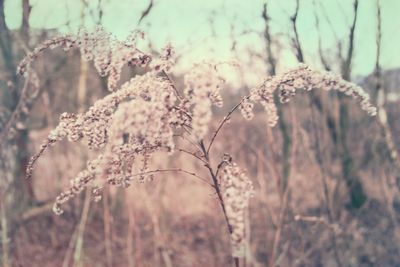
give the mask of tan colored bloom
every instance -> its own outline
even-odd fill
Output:
[[[249,200],[252,196],[254,192],[252,182],[242,170],[234,163],[230,163],[224,167],[220,180],[227,217],[232,228],[231,237],[232,252],[235,257],[241,257],[244,255],[245,243],[245,213],[249,204]]]

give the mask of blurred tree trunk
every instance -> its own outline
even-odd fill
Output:
[[[364,204],[367,199],[363,186],[354,163],[354,160],[349,148],[347,134],[349,130],[349,122],[348,99],[342,93],[339,97],[339,120],[340,130],[339,135],[340,143],[339,141],[341,156],[342,174],[346,183],[350,196],[350,208],[359,208]],[[342,65],[342,77],[346,80],[351,81],[351,71],[354,47],[355,27],[356,27],[358,11],[358,0],[353,1],[354,14],[353,21],[349,33],[349,41],[347,53],[345,60]]]
[[[279,186],[278,191],[280,196],[281,204],[279,214],[279,221],[272,243],[272,247],[269,258],[269,266],[275,266],[276,258],[280,249],[280,243],[287,213],[289,213],[289,204],[290,192],[289,183],[291,171],[292,156],[292,141],[291,128],[288,122],[287,114],[284,110],[278,94],[274,94],[274,99],[277,109],[277,114],[279,118],[278,124],[282,138],[282,153],[281,157],[282,167],[279,182]],[[271,38],[268,10],[267,3],[264,3],[263,7],[262,16],[264,23],[264,37],[266,48],[267,57],[268,73],[271,76],[276,75],[276,65],[277,61],[273,54],[272,47],[272,36]]]
[[[378,109],[378,123],[380,124],[383,137],[384,137],[389,154],[389,156],[393,162],[395,166],[397,171],[400,171],[400,160],[398,151],[392,135],[391,128],[388,122],[387,117],[387,112],[385,108],[386,94],[385,89],[383,84],[381,63],[380,62],[381,53],[382,31],[382,23],[380,1],[376,0],[377,4],[377,35],[376,39],[377,47],[374,76],[375,78],[375,92],[376,105]],[[383,155],[384,158],[387,155]]]
[[[281,198],[284,196],[289,180],[291,168],[291,153],[292,141],[290,133],[290,127],[287,121],[287,117],[277,94],[275,94],[274,99],[277,109],[277,113],[279,117],[278,124],[281,133],[282,139],[282,152],[281,159],[282,165],[280,181],[280,186],[279,190]],[[264,21],[264,37],[266,48],[267,57],[268,73],[271,76],[276,75],[276,63],[277,61],[273,54],[272,47],[272,39],[270,31],[270,26],[269,24],[270,18],[268,14],[267,3],[263,5],[262,17]]]
[[[33,192],[30,182],[25,181],[25,170],[28,160],[28,131],[22,124],[17,129],[16,125],[15,116],[12,116],[16,109],[20,100],[22,80],[16,74],[16,60],[19,59],[17,54],[19,50],[15,48],[16,44],[13,39],[10,31],[7,27],[5,20],[4,9],[4,0],[0,0],[0,28],[1,76],[3,81],[0,81],[0,97],[1,101],[0,105],[5,108],[0,113],[0,132],[2,137],[0,141],[0,200],[3,204],[3,211],[4,217],[8,220],[9,230],[9,234],[12,242],[13,233],[16,229],[17,221],[21,213],[26,209],[33,198]],[[30,10],[29,0],[23,0],[23,12],[24,22],[20,34],[22,41],[27,42],[29,38],[28,32],[29,26],[28,22]]]
[[[353,157],[349,148],[347,134],[349,130],[349,116],[348,103],[349,99],[343,94],[339,94],[339,117],[337,120],[330,110],[324,110],[322,98],[317,92],[311,92],[311,96],[312,102],[319,112],[323,113],[325,116],[325,121],[330,133],[330,134],[336,153],[337,151],[341,161],[341,170],[342,176],[346,184],[350,199],[349,208],[360,208],[365,202],[367,198],[357,170],[355,166]],[[346,56],[341,65],[341,74],[344,79],[350,81],[351,77],[352,59],[353,59],[355,30],[357,21],[358,9],[358,0],[354,0],[353,5],[353,20],[349,30],[348,48]],[[299,62],[304,62],[304,59],[296,26],[296,21],[299,8],[299,1],[297,0],[296,3],[296,10],[291,19],[294,33],[293,44],[296,52],[296,56]],[[322,53],[320,42],[319,44],[319,51],[321,62],[326,70],[330,72],[330,68]],[[340,56],[341,54],[341,48],[339,48]],[[318,22],[317,23],[317,29],[319,29]]]
[[[21,96],[21,90],[22,82],[16,74],[16,60],[19,49],[14,48],[15,44],[12,37],[11,33],[7,27],[5,22],[4,9],[4,0],[0,0],[0,45],[3,62],[2,71],[6,80],[1,84],[0,93],[2,104],[7,109],[2,116],[3,122],[0,128],[1,131],[8,131],[12,133],[2,133],[6,137],[10,137],[10,140],[0,140],[4,146],[2,150],[7,157],[4,159],[16,163],[14,168],[9,165],[7,167],[15,170],[12,171],[16,185],[22,185],[20,189],[25,189],[26,193],[19,197],[23,197],[33,198],[33,191],[30,185],[32,183],[26,183],[24,177],[26,165],[29,159],[27,146],[28,144],[28,132],[23,125],[19,127],[15,127],[16,121],[9,121],[13,119],[10,115],[15,111]],[[27,42],[29,38],[27,21],[29,17],[30,10],[29,1],[25,0],[23,2],[23,12],[24,22],[21,29],[20,35],[23,40]],[[7,148],[12,148],[15,147],[16,149],[15,155],[11,155],[7,152]],[[5,129],[4,126],[8,123],[12,124],[9,129]]]

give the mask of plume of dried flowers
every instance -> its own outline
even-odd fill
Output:
[[[98,26],[94,31],[88,31],[82,28],[77,35],[65,35],[47,40],[38,46],[21,61],[18,67],[17,72],[21,75],[26,74],[27,67],[32,62],[43,52],[48,49],[53,49],[58,47],[62,47],[66,51],[72,48],[79,48],[83,59],[89,61],[93,60],[96,68],[101,76],[108,76],[108,87],[111,92],[117,89],[117,83],[120,79],[122,67],[126,64],[144,66],[150,62],[151,57],[136,48],[136,41],[139,36],[143,36],[143,33],[135,31],[130,34],[125,41],[120,41],[116,38],[107,32],[102,27]]]
[[[104,177],[107,182],[114,185],[127,186],[132,179],[134,170],[132,167],[136,156],[144,156],[144,166],[140,171],[145,172],[152,153],[162,150],[173,153],[174,147],[173,132],[176,124],[180,123],[179,116],[182,117],[179,110],[173,108],[177,99],[175,91],[168,80],[150,72],[141,76],[137,76],[125,84],[118,90],[97,101],[86,113],[77,115],[65,113],[61,115],[59,124],[49,135],[38,154],[32,157],[28,167],[28,177],[32,173],[33,165],[46,148],[65,138],[74,142],[85,138],[90,149],[103,149],[100,158],[95,163],[89,163],[92,167],[80,173],[74,181],[81,181],[78,186],[72,187],[57,198],[56,211],[60,213],[60,205],[78,193],[85,186],[97,176]]]
[[[245,97],[240,104],[239,109],[243,117],[247,120],[251,120],[254,116],[253,110],[254,106],[254,102],[253,104],[249,99]]]
[[[222,77],[218,75],[215,65],[203,63],[204,64],[197,64],[185,75],[184,80],[185,89],[184,90],[185,97],[189,100],[189,102],[192,107],[192,131],[195,137],[199,140],[203,138],[208,131],[208,127],[212,114],[211,106],[214,105],[218,107],[222,107],[223,101],[220,94],[220,90],[225,81]]]
[[[341,77],[330,72],[322,72],[313,70],[304,64],[300,64],[298,67],[283,74],[270,77],[267,78],[261,86],[251,89],[250,95],[249,99],[254,102],[262,104],[264,106],[267,113],[268,123],[270,126],[274,126],[278,119],[273,96],[275,91],[279,89],[279,95],[281,103],[286,103],[295,95],[297,90],[301,89],[307,91],[314,89],[337,90],[340,92],[352,97],[360,103],[362,109],[372,116],[376,115],[376,108],[371,104],[369,95],[359,86],[353,83],[343,80]]]
[[[171,44],[167,44],[163,49],[161,53],[160,57],[156,58],[152,60],[150,65],[152,69],[156,71],[163,72],[161,71],[167,72],[171,70],[175,63],[174,58],[174,52],[173,48]]]
[[[220,180],[227,217],[232,228],[231,237],[232,253],[234,257],[243,257],[245,246],[245,213],[249,204],[249,200],[253,195],[254,192],[252,183],[243,170],[238,167],[236,163],[228,163],[223,169]]]
[[[188,109],[187,100],[180,99],[182,103],[177,103],[177,92],[169,77],[164,78],[161,74],[173,66],[173,51],[171,46],[166,47],[163,54],[152,65],[150,71],[143,75],[139,75],[122,85],[119,90],[114,90],[123,64],[146,64],[152,59],[136,49],[135,45],[136,35],[131,35],[125,42],[119,42],[99,27],[93,34],[83,30],[79,32],[78,36],[66,36],[50,40],[43,43],[24,59],[19,66],[19,73],[24,74],[26,67],[45,49],[60,46],[67,48],[79,47],[84,59],[93,60],[100,76],[109,75],[109,88],[114,91],[98,101],[83,114],[73,114],[63,113],[60,118],[59,125],[50,133],[37,154],[32,157],[27,168],[27,178],[32,175],[34,164],[47,148],[66,138],[70,141],[75,142],[84,139],[90,149],[102,150],[97,160],[89,161],[87,169],[79,173],[68,190],[59,195],[54,206],[54,210],[58,215],[62,212],[61,205],[83,190],[89,183],[99,177],[110,184],[128,187],[133,177],[135,158],[141,157],[143,165],[139,172],[146,172],[152,154],[157,151],[164,150],[172,153],[174,149],[173,130],[191,122]],[[142,174],[140,180],[145,178]],[[100,190],[96,190],[97,196]]]

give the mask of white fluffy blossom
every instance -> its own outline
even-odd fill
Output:
[[[252,196],[254,192],[252,182],[242,170],[234,163],[230,163],[224,167],[223,172],[220,179],[224,202],[227,216],[232,229],[231,236],[232,254],[236,257],[241,257],[244,255],[246,234],[245,229],[245,213],[249,204],[249,200]]]

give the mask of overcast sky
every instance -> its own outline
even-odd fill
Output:
[[[154,0],[154,7],[140,25],[155,48],[160,48],[167,42],[171,42],[179,54],[184,54],[180,63],[186,66],[192,62],[211,58],[219,62],[237,57],[242,64],[255,63],[258,55],[264,53],[264,44],[260,35],[265,25],[260,15],[264,1],[249,0]],[[312,0],[300,0],[301,4],[298,19],[298,30],[305,53],[306,61],[311,65],[318,66],[317,48],[318,36],[315,26],[315,10],[319,15],[323,46],[334,59],[335,35],[345,42],[352,17],[352,0],[315,0],[315,9]],[[32,10],[30,21],[31,27],[36,28],[58,29],[64,32],[74,30],[81,24],[82,0],[31,0]],[[374,67],[376,44],[376,0],[359,0],[360,13],[356,31],[356,45],[353,75],[365,75],[370,73]],[[139,18],[148,5],[148,0],[101,0],[104,13],[102,25],[121,39],[137,27]],[[400,56],[397,50],[400,46],[400,0],[381,0],[383,22],[382,65],[386,68],[400,67]],[[294,56],[287,44],[292,32],[290,26],[290,17],[294,11],[294,0],[269,0],[272,31],[279,39],[284,49],[279,55],[281,69],[295,64]],[[21,22],[21,0],[5,0],[6,12],[6,20],[10,28],[18,28]],[[87,11],[85,17],[85,25],[90,26],[96,24],[97,14],[96,7],[99,0],[87,0],[90,4],[91,16]],[[237,52],[231,51],[233,39],[237,41]],[[247,51],[252,51],[254,56],[249,58]],[[68,28],[64,25],[67,21],[71,22]],[[263,71],[262,63],[259,61],[260,70]]]

